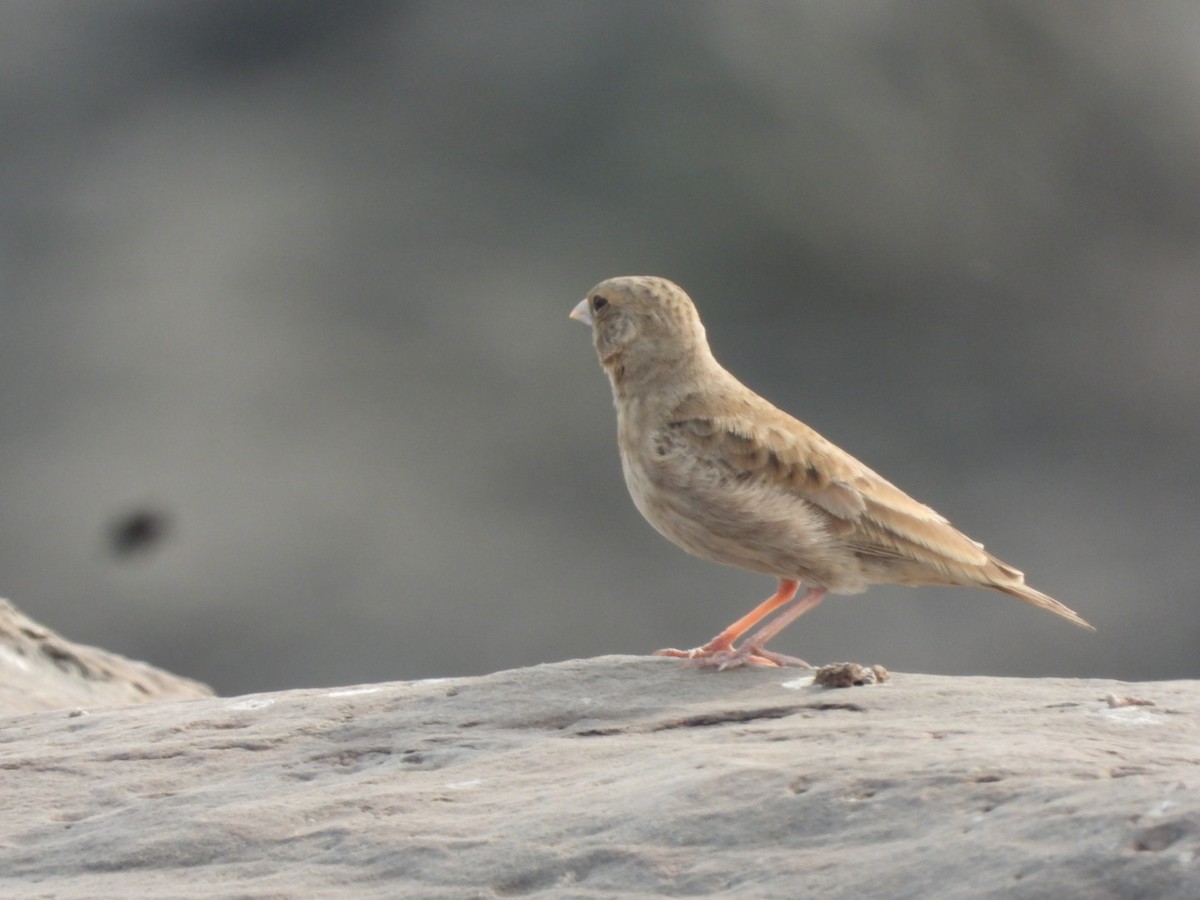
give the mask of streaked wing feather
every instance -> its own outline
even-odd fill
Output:
[[[863,555],[917,561],[946,574],[957,571],[973,582],[967,570],[987,566],[992,559],[982,546],[954,528],[938,512],[915,500],[802,423],[765,402],[763,406],[740,414],[704,415],[684,404],[670,420],[673,432],[722,460],[739,477],[762,479],[794,493],[824,510],[832,517],[831,526]]]

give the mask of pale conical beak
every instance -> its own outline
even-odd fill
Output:
[[[593,324],[593,320],[586,297],[574,307],[570,314],[570,318],[575,319],[589,326]]]

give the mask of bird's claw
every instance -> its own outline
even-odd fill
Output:
[[[774,667],[795,667],[810,668],[809,664],[801,659],[758,648],[744,646],[740,648],[726,647],[710,647],[706,645],[688,650],[666,648],[654,651],[653,655],[684,659],[697,667],[712,668],[721,671],[746,665],[754,665]]]

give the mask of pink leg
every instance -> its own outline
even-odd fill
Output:
[[[717,662],[718,669],[722,669],[739,666],[749,662],[756,663],[764,659],[777,665],[809,667],[803,660],[766,650],[765,645],[799,617],[818,606],[827,594],[827,590],[823,588],[811,588],[789,609],[782,613],[772,622],[762,628],[745,641],[742,646]]]
[[[700,647],[685,651],[671,648],[655,651],[655,655],[675,657],[696,660],[702,665],[724,668],[751,663],[765,665],[808,665],[801,660],[769,652],[760,652],[764,644],[797,617],[818,604],[825,594],[824,589],[811,589],[799,602],[800,612],[794,608],[780,617],[787,620],[776,628],[777,623],[762,629],[738,651],[733,648],[734,642],[768,615],[793,600],[799,587],[798,580],[781,579],[776,593]],[[819,591],[819,596],[813,599],[814,593]],[[746,651],[752,644],[754,649]]]

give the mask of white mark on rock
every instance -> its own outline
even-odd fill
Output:
[[[362,686],[340,689],[326,692],[325,696],[330,697],[344,697],[370,694],[382,691],[384,687],[377,685]]]
[[[1164,724],[1166,718],[1160,713],[1152,711],[1146,707],[1130,706],[1100,709],[1099,715],[1111,722],[1132,726]]]
[[[1164,792],[1164,799],[1152,806],[1148,812],[1146,817],[1153,818],[1159,818],[1167,814],[1180,805],[1176,801],[1169,799],[1169,796],[1178,790],[1182,789],[1186,789],[1184,785],[1176,782],[1175,784],[1168,786]]]
[[[785,689],[797,690],[812,686],[814,682],[814,676],[809,675],[783,682],[780,686]]]
[[[477,787],[483,784],[483,779],[473,779],[447,783],[443,787],[448,790],[462,790]]]
[[[276,701],[271,698],[264,698],[247,698],[230,704],[227,708],[231,710],[243,711],[248,710],[255,710],[267,708],[273,706]]]
[[[24,671],[29,671],[32,667],[26,658],[7,647],[0,647],[0,653],[5,657],[6,661],[14,667]]]

